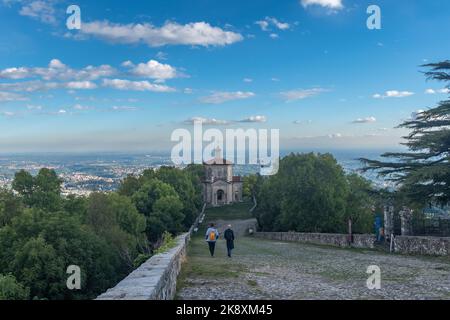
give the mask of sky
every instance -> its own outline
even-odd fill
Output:
[[[443,84],[425,80],[422,64],[450,59],[450,2],[446,0],[371,0],[238,0],[220,1],[192,0],[116,1],[0,0],[0,153],[17,152],[44,152],[145,151],[168,150],[172,147],[171,134],[177,128],[191,129],[194,119],[200,120],[205,128],[280,129],[280,149],[396,149],[406,131],[394,128],[420,110],[432,107],[449,95]],[[79,5],[81,16],[81,29],[68,29],[66,22],[70,15],[66,13],[68,5]],[[370,30],[367,26],[369,5],[377,5],[381,10],[381,29]]]

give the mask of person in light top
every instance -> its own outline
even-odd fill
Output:
[[[215,246],[217,241],[219,237],[219,233],[217,229],[215,227],[213,223],[212,222],[206,232],[205,238],[209,246],[209,250],[212,258],[213,257],[214,257]]]

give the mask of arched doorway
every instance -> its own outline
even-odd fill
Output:
[[[225,192],[221,189],[217,191],[217,204],[224,204],[225,202]]]

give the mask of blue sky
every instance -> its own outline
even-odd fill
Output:
[[[446,0],[416,1],[297,0],[221,1],[115,1],[0,0],[0,152],[33,151],[135,151],[167,150],[171,147],[170,134],[176,128],[190,128],[192,119],[202,118],[206,127],[280,129],[281,149],[389,149],[396,148],[404,131],[393,128],[416,111],[430,107],[449,96],[442,84],[426,81],[419,65],[449,59],[450,2]],[[382,30],[368,30],[366,7],[376,3],[381,9]],[[68,30],[66,9],[71,3],[81,7],[81,30]]]

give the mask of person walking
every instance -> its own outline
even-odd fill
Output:
[[[210,254],[211,254],[211,257],[214,257],[214,254],[216,242],[219,237],[219,233],[217,229],[215,227],[213,223],[211,223],[208,229],[207,229],[205,237],[207,242],[208,242]]]
[[[228,226],[224,233],[224,237],[226,240],[228,257],[231,258],[231,253],[234,248],[234,241],[235,239],[233,230],[231,225],[228,225]]]

